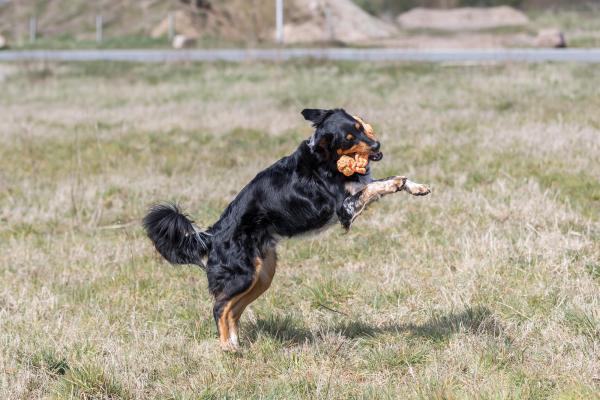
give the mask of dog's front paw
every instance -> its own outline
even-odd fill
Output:
[[[423,184],[416,183],[409,180],[406,180],[405,184],[404,185],[404,190],[413,195],[418,196],[424,196],[430,193],[431,193],[431,189],[427,186]]]
[[[393,176],[386,179],[392,181],[397,191],[403,190],[408,179],[404,176]]]

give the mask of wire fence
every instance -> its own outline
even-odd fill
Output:
[[[31,44],[35,43],[39,36],[39,28],[38,19],[35,17],[30,17],[28,24],[28,42]],[[104,20],[103,15],[100,14],[95,16],[95,41],[100,45],[104,40]],[[168,31],[167,38],[172,41],[176,34],[176,25],[174,13],[170,13],[167,15],[168,25]]]
[[[43,29],[37,16],[30,16],[27,20],[27,24],[26,37],[21,33],[22,29],[18,26],[19,22],[14,21],[10,24],[13,28],[12,38],[14,43],[21,45],[26,43],[30,44],[34,44],[42,38],[47,39],[51,39],[51,35],[44,34]],[[273,2],[273,13],[275,16],[275,41],[278,43],[284,43],[284,0],[269,0]],[[101,44],[105,41],[105,17],[100,13],[94,16],[93,23],[95,30],[94,38],[96,43]],[[167,24],[166,38],[172,42],[178,32],[177,20],[175,12],[169,12],[165,17]],[[0,0],[0,6],[8,3],[12,0]],[[77,32],[88,34],[93,32]],[[142,35],[146,37],[151,35]]]

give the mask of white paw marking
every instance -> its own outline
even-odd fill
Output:
[[[429,194],[432,191],[425,185],[413,182],[409,180],[406,180],[404,187],[405,190],[409,193],[413,195],[421,196]]]

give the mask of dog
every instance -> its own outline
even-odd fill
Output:
[[[314,133],[293,152],[257,174],[225,209],[218,221],[205,230],[201,230],[174,204],[160,204],[153,206],[143,220],[145,231],[159,253],[171,264],[196,264],[205,269],[210,293],[215,297],[213,313],[222,350],[237,351],[239,347],[239,320],[245,308],[269,288],[276,269],[276,246],[280,239],[322,230],[338,222],[347,230],[367,205],[382,196],[400,191],[421,196],[431,192],[427,186],[412,182],[400,175],[380,180],[373,180],[368,163],[365,174],[342,175],[336,167],[337,160],[344,155],[363,154],[368,153],[369,160],[375,162],[382,159],[381,147],[370,127],[361,118],[352,116],[342,109],[304,109],[301,113],[315,128]]]

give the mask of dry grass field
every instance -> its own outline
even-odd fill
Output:
[[[600,378],[600,69],[595,66],[560,64],[463,66],[458,65],[306,63],[282,64],[141,65],[133,64],[0,64],[0,398],[156,399],[277,398],[568,399],[599,398]],[[170,266],[158,258],[138,223],[149,205],[158,200],[176,200],[203,226],[212,223],[235,194],[260,170],[292,150],[312,132],[299,113],[302,108],[342,106],[372,122],[382,139],[385,159],[374,167],[376,177],[403,174],[432,186],[434,193],[423,199],[400,194],[384,198],[364,213],[347,235],[338,226],[319,236],[281,242],[279,266],[271,289],[242,318],[242,353],[231,355],[219,351],[204,274],[198,267]]]

